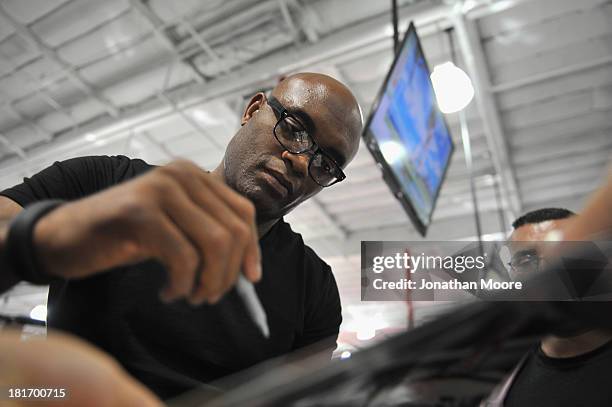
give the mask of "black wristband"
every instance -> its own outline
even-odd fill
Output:
[[[9,289],[19,282],[19,279],[13,269],[13,264],[8,261],[8,257],[5,249],[0,250],[0,294]]]
[[[34,228],[38,220],[51,211],[65,202],[58,200],[45,200],[31,204],[26,207],[11,221],[8,232],[5,248],[5,255],[7,260],[11,263],[14,273],[22,280],[36,284],[49,284],[54,278],[45,274],[36,256],[36,250],[33,243],[33,236]]]

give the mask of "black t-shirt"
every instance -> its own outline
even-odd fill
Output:
[[[193,307],[183,300],[167,305],[158,300],[159,289],[165,281],[163,266],[154,261],[118,268],[86,279],[54,282],[50,285],[48,327],[68,331],[88,340],[115,356],[126,369],[164,399],[189,389],[188,378],[202,382],[208,382],[250,366],[265,359],[281,355],[316,342],[322,343],[331,352],[335,346],[341,320],[341,308],[338,290],[330,267],[318,257],[284,221],[280,220],[260,241],[263,276],[256,289],[267,315],[271,334],[267,340],[260,334],[233,289],[217,305]],[[0,193],[23,206],[39,200],[55,198],[73,200],[87,196],[144,173],[154,167],[141,160],[119,156],[80,157],[57,163],[19,184]]]
[[[532,406],[543,407],[606,407],[612,404],[612,341],[605,345],[585,354],[569,358],[552,358],[545,355],[539,345],[531,351],[509,390],[504,402],[504,407]]]

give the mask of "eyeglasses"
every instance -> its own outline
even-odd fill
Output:
[[[323,187],[328,187],[347,178],[335,160],[322,150],[316,143],[306,129],[298,119],[284,108],[280,102],[274,97],[269,97],[268,103],[279,119],[273,129],[274,136],[280,145],[287,151],[294,154],[298,154],[311,153],[308,168],[308,172],[312,179],[319,185]]]
[[[535,254],[527,254],[518,256],[512,259],[508,264],[514,272],[521,273],[532,273],[539,272],[542,259],[539,255]]]

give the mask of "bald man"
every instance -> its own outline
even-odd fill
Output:
[[[38,219],[32,229],[32,259],[37,271],[2,277],[4,288],[21,279],[50,284],[48,326],[81,336],[114,356],[129,372],[163,398],[173,397],[199,382],[208,382],[270,358],[319,342],[332,354],[342,318],[338,290],[330,269],[281,218],[311,196],[345,178],[343,170],[357,152],[362,125],[360,110],[355,97],[344,85],[325,75],[307,73],[292,75],[278,84],[269,98],[262,92],[252,97],[241,119],[242,126],[228,144],[222,163],[210,173],[184,160],[157,168],[142,161],[121,156],[82,157],[60,162],[0,193],[0,219],[9,220],[36,202],[55,199],[66,201]],[[264,339],[232,288],[241,272],[255,285],[267,316],[271,338]],[[0,229],[0,248],[6,238],[6,230]]]

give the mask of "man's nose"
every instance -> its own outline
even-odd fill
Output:
[[[300,154],[292,153],[286,150],[285,149],[281,155],[282,159],[289,163],[293,171],[298,175],[305,178],[308,174],[308,168],[310,157],[310,153],[302,153]]]

